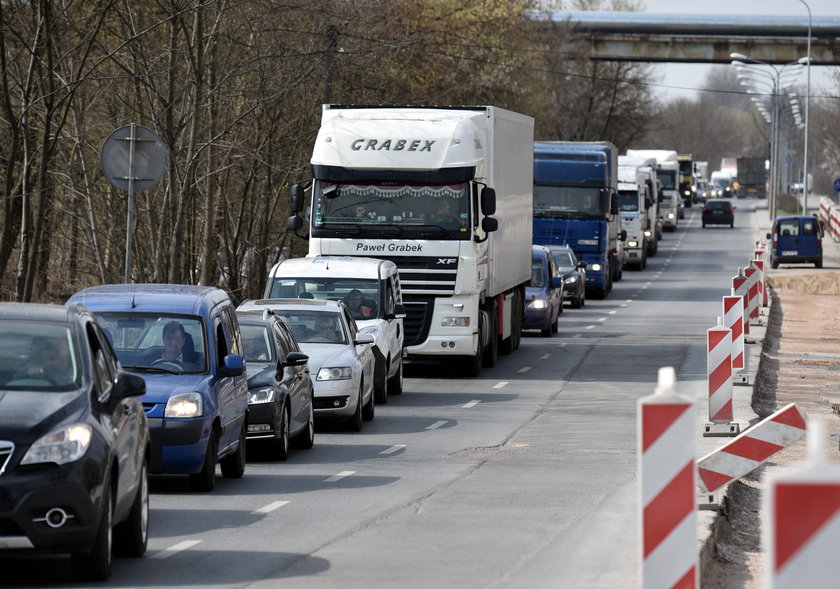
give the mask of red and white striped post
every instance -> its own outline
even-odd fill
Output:
[[[806,464],[768,477],[767,494],[763,512],[764,544],[767,556],[768,586],[774,589],[835,588],[839,582],[836,569],[837,547],[840,543],[840,467],[829,462],[825,457],[823,424],[813,419],[808,425],[809,456]]]
[[[743,297],[735,295],[731,295],[722,297],[723,315],[723,326],[729,329],[731,333],[732,351],[731,350],[732,368],[733,373],[743,370],[745,366],[744,325]],[[733,376],[733,383],[740,384],[749,384],[749,379],[744,375]]]
[[[734,295],[741,296],[743,300],[744,318],[744,327],[745,343],[756,343],[746,341],[746,336],[750,334],[749,327],[749,322],[747,314],[749,302],[748,294],[749,284],[740,267],[738,275],[732,278],[732,287],[731,294]]]
[[[638,405],[638,427],[640,476],[642,541],[641,586],[646,589],[677,588],[699,588],[699,576],[696,521],[695,412],[693,401],[676,393],[676,381],[673,367],[659,368],[657,387],[654,394],[640,399]]]
[[[758,291],[758,269],[751,265],[743,268],[743,272],[747,280],[748,288],[748,302],[746,314],[747,321],[758,320],[759,318]]]
[[[759,274],[759,279],[758,283],[759,287],[759,305],[762,307],[768,307],[768,295],[766,283],[766,274],[765,267],[766,269],[765,260],[762,258],[757,257],[750,262],[757,267]]]
[[[731,330],[723,325],[723,320],[718,317],[718,325],[707,330],[707,371],[709,422],[704,424],[703,436],[733,436],[738,435],[740,428],[739,424],[733,421],[733,407],[732,398],[733,394],[732,375],[732,339]]]
[[[803,416],[794,403],[790,404],[769,416],[722,447],[706,455],[698,461],[699,484],[702,491],[712,493],[731,481],[749,473],[775,454],[804,436],[806,432],[806,424]]]

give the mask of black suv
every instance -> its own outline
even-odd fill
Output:
[[[104,580],[110,576],[112,550],[126,556],[142,556],[146,551],[149,518],[148,463],[150,444],[146,420],[139,397],[146,392],[144,378],[123,372],[108,340],[92,314],[79,304],[66,306],[5,303],[0,305],[0,554],[41,552],[70,554],[73,578],[80,580]]]

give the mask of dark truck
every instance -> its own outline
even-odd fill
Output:
[[[737,160],[737,176],[738,186],[736,190],[736,198],[745,198],[749,196],[760,198],[766,198],[766,190],[767,174],[765,164],[765,159],[760,157],[739,157]]]

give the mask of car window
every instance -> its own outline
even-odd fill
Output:
[[[115,382],[117,369],[111,351],[107,346],[100,338],[98,332],[93,324],[88,324],[86,328],[91,356],[93,358],[94,380],[98,398],[100,402],[104,402],[110,394],[114,382]]]
[[[532,260],[532,268],[531,272],[530,286],[537,287],[544,287],[546,283],[544,264],[542,259],[537,258]]]
[[[269,331],[268,325],[262,324],[263,325],[240,324],[240,332],[244,351],[244,355],[247,362],[270,362],[275,361],[273,349],[271,342],[272,335]]]
[[[792,219],[790,220],[784,220],[778,222],[778,234],[784,236],[799,236],[799,219]]]
[[[203,320],[200,316],[189,315],[125,311],[127,312],[96,312],[96,317],[124,368],[136,371],[156,371],[196,373],[207,373],[207,345]],[[176,364],[166,363],[167,355],[164,337],[175,341],[175,350],[180,343],[180,351],[174,357]],[[172,336],[180,333],[179,337]]]
[[[818,224],[816,219],[803,219],[802,224],[802,231],[803,235],[807,235],[811,236],[819,234],[818,229]]]
[[[559,267],[564,267],[566,268],[575,266],[574,256],[570,252],[563,250],[558,251],[554,251],[552,254],[556,264]]]
[[[5,390],[62,391],[72,390],[79,387],[81,382],[81,367],[80,354],[71,330],[68,326],[34,321],[11,321],[0,321],[0,381]]]
[[[347,305],[352,293],[361,292],[362,304],[370,308],[372,315],[377,316],[380,298],[380,282],[376,279],[341,278],[299,277],[280,277],[274,279],[270,293],[268,298],[292,298],[342,301]],[[364,317],[371,318],[371,314]]]
[[[316,343],[347,344],[347,337],[340,325],[338,312],[333,311],[322,311],[282,309],[274,308],[275,313],[281,317],[291,330],[296,340],[300,343]]]

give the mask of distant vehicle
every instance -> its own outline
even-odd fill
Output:
[[[672,232],[676,231],[679,219],[684,217],[684,209],[680,206],[681,200],[678,188],[679,165],[677,152],[672,150],[627,150],[626,154],[633,158],[654,158],[657,162],[657,178],[661,184],[661,193],[659,197],[659,213],[662,218],[662,226],[663,230]]]
[[[71,553],[71,573],[75,580],[100,581],[110,577],[112,552],[137,558],[145,553],[148,539],[149,507],[148,481],[150,438],[140,398],[145,392],[144,378],[124,372],[106,336],[90,312],[75,303],[67,306],[5,303],[0,305],[0,498],[0,555],[38,553]]]
[[[765,159],[761,157],[739,157],[737,160],[737,169],[738,187],[736,193],[737,198],[753,197],[762,198],[766,198],[766,193],[767,173]]]
[[[728,172],[718,171],[713,171],[710,179],[711,187],[711,191],[710,198],[725,198],[733,196],[732,176],[730,176]]]
[[[350,256],[310,256],[303,258],[287,259],[275,265],[269,273],[264,298],[305,298],[341,300],[346,303],[361,332],[370,333],[375,339],[373,350],[376,360],[375,388],[376,402],[382,404],[387,402],[388,395],[398,395],[402,393],[403,373],[404,320],[407,314],[402,301],[401,285],[397,265],[391,261],[373,258]]]
[[[549,337],[558,330],[557,322],[560,314],[563,310],[563,278],[559,273],[550,249],[545,246],[533,245],[532,250],[532,271],[531,280],[527,283],[525,291],[525,308],[522,330],[538,329],[543,337]]]
[[[233,303],[224,291],[215,287],[166,284],[113,284],[88,288],[74,294],[68,301],[81,303],[93,312],[111,340],[124,369],[144,375],[148,390],[142,399],[152,436],[151,474],[188,474],[192,490],[208,492],[215,487],[216,463],[220,463],[222,475],[227,478],[242,478],[246,464],[246,435],[248,419],[248,392],[238,324]],[[176,340],[182,345],[176,358],[169,358],[169,349]]]
[[[247,366],[248,386],[249,420],[247,434],[248,441],[265,441],[271,444],[274,457],[279,461],[287,460],[291,443],[298,447],[308,449],[314,446],[314,392],[308,364],[308,357],[303,353],[288,326],[270,310],[250,312],[237,311]]]
[[[695,189],[694,182],[694,169],[693,156],[690,154],[679,154],[677,159],[679,163],[679,191],[685,208],[690,208],[694,201],[694,193]]]
[[[573,250],[567,246],[549,246],[559,271],[563,277],[564,285],[563,289],[564,301],[569,301],[572,308],[582,308],[585,304],[586,262],[578,260]]]
[[[304,353],[308,355],[310,371],[317,376],[313,382],[314,393],[315,419],[320,420],[332,419],[345,421],[350,431],[361,431],[364,421],[373,420],[375,413],[374,390],[374,356],[371,348],[374,341],[373,335],[360,332],[348,308],[340,301],[304,299],[262,299],[243,302],[238,308],[239,312],[270,310],[281,317],[290,328]]]
[[[712,199],[706,201],[702,214],[702,227],[709,225],[728,225],[734,228],[734,215],[735,207],[732,206],[731,201],[722,199]]]
[[[767,238],[772,240],[770,254],[770,266],[777,269],[780,263],[813,263],[816,268],[822,268],[823,264],[822,238],[823,234],[819,220],[814,216],[787,216],[777,218],[774,222],[771,233],[767,233]]]
[[[704,181],[700,181],[696,183],[695,197],[695,203],[705,203],[707,199],[712,198],[711,193],[711,188],[708,182]]]

